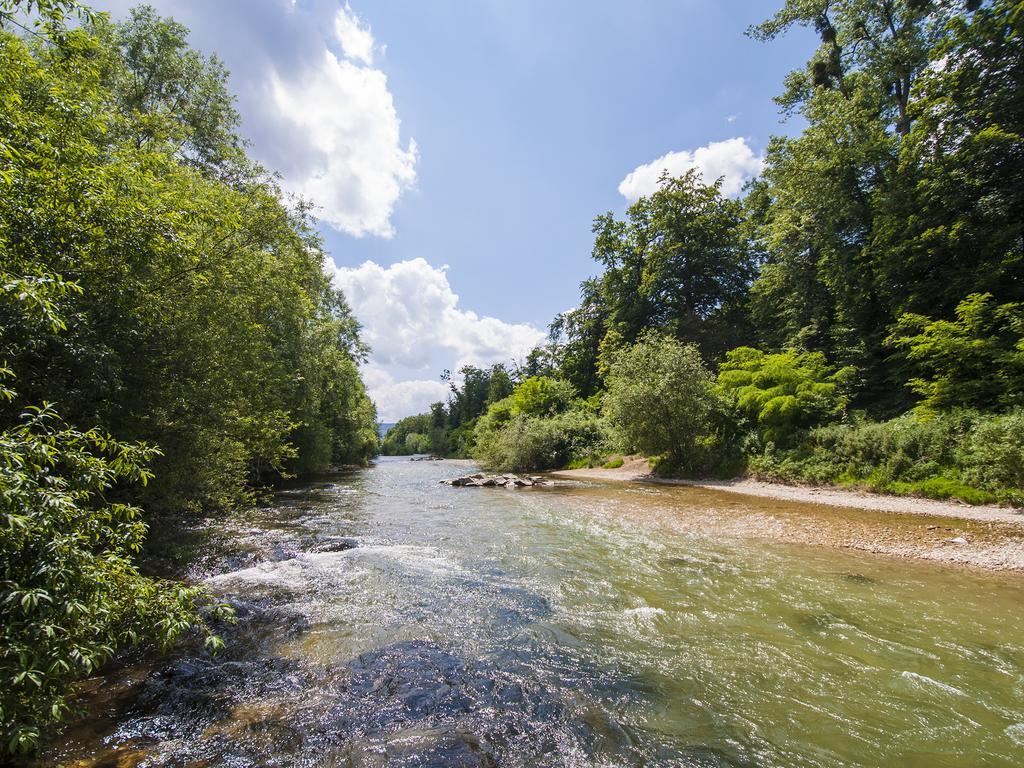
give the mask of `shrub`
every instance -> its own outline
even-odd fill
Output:
[[[204,591],[142,576],[132,562],[146,531],[136,507],[108,501],[104,496],[117,484],[145,482],[151,477],[144,464],[157,452],[147,446],[118,443],[94,430],[81,432],[65,425],[50,408],[29,410],[19,425],[0,433],[0,682],[0,754],[30,751],[36,746],[44,729],[61,721],[67,712],[66,697],[73,681],[92,673],[120,649],[146,641],[167,647],[192,627],[204,627],[197,615],[198,603],[206,600]],[[217,638],[208,636],[208,644],[219,645]]]
[[[421,454],[431,452],[431,442],[429,437],[425,434],[413,432],[406,435],[405,441],[405,449],[407,454]]]
[[[673,465],[685,470],[695,468],[703,463],[704,443],[712,431],[712,410],[718,405],[712,390],[712,378],[694,345],[647,333],[634,344],[611,352],[606,376],[607,390],[604,400],[605,411],[625,450],[635,449],[649,455],[666,454]]]
[[[965,442],[959,458],[964,467],[964,478],[981,487],[993,489],[1004,489],[1007,500],[1019,505],[1024,505],[1024,436],[1024,409],[1012,413],[981,420]]]
[[[603,464],[603,469],[613,469],[622,467],[624,465],[624,461],[621,457],[617,457],[609,460]]]
[[[969,295],[956,307],[954,320],[936,320],[917,314],[902,314],[888,343],[904,350],[908,360],[920,375],[909,382],[910,387],[922,397],[921,408],[942,411],[958,407],[990,408],[1024,405],[1024,303],[997,304],[993,296],[987,293]]]
[[[852,374],[852,369],[844,369],[834,374],[829,373],[824,356],[819,353],[799,353],[792,351],[770,354],[748,347],[740,347],[727,353],[726,361],[720,365],[717,387],[718,392],[756,425],[766,441],[778,444],[790,444],[804,430],[840,418],[848,401],[841,387]]]
[[[972,504],[987,503],[998,500],[1022,505],[1024,500],[1024,413],[1018,411],[1007,415],[989,416],[970,411],[957,411],[928,417],[910,413],[887,422],[858,421],[851,424],[826,426],[813,429],[801,445],[787,450],[771,445],[750,459],[749,469],[755,476],[788,482],[832,483],[867,487],[877,491],[934,498],[956,498]]]
[[[570,383],[561,380],[543,376],[529,377],[517,385],[508,399],[512,415],[541,416],[552,415],[568,409],[576,396],[576,391]]]
[[[476,429],[476,444],[472,456],[485,467],[490,469],[520,472],[564,467],[574,459],[607,453],[609,445],[609,431],[605,422],[600,416],[582,409],[575,409],[547,418],[518,415],[506,420],[490,413],[481,418]]]

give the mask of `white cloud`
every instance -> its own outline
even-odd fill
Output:
[[[400,122],[384,72],[371,66],[375,43],[369,29],[345,6],[335,14],[335,35],[344,55],[338,56],[324,43],[318,56],[301,71],[283,71],[275,67],[268,73],[267,88],[280,125],[277,133],[285,135],[289,150],[306,154],[308,161],[282,171],[285,188],[315,202],[321,217],[336,229],[358,237],[366,235],[392,237],[391,214],[400,196],[416,182],[417,147],[412,138],[403,148],[400,132]]]
[[[737,137],[718,142],[712,142],[691,152],[685,150],[668,153],[649,163],[637,167],[625,177],[618,187],[619,193],[632,202],[657,190],[659,177],[666,170],[673,176],[678,176],[693,168],[700,172],[705,183],[713,183],[717,178],[723,177],[722,189],[723,195],[732,196],[738,194],[746,181],[760,173],[763,165],[763,157],[755,154],[744,138]]]
[[[161,15],[172,15],[191,29],[190,43],[207,53],[216,52],[230,70],[229,88],[237,97],[245,135],[252,141],[251,154],[262,164],[281,175],[283,189],[310,199],[322,219],[339,231],[355,236],[393,236],[392,215],[400,196],[415,185],[417,158],[416,142],[401,137],[401,123],[385,74],[375,61],[384,53],[368,26],[347,4],[340,7],[338,0],[221,0],[215,3],[192,0],[153,0]],[[111,10],[116,17],[124,17],[136,0],[94,0],[97,10]]]
[[[345,7],[339,10],[335,18],[335,34],[341,44],[345,56],[350,59],[359,61],[368,66],[372,66],[375,42],[369,27],[364,27],[359,19],[353,12],[347,2]]]
[[[424,373],[438,374],[443,367],[455,371],[467,364],[482,366],[521,359],[535,346],[543,341],[544,333],[530,325],[510,323],[460,308],[458,295],[452,290],[445,268],[434,267],[420,257],[384,267],[370,260],[354,268],[335,268],[335,284],[344,291],[355,315],[363,325],[363,338],[372,348],[371,365],[366,366],[368,388],[382,414],[392,417],[418,412],[407,408],[407,403],[417,403],[424,406],[443,397],[445,390],[437,380],[426,380]],[[397,377],[390,373],[396,369],[401,373]]]
[[[383,73],[339,58],[325,49],[320,64],[300,79],[284,79],[276,72],[272,74],[269,84],[272,100],[283,120],[294,127],[292,143],[304,145],[306,152],[315,153],[316,161],[309,167],[284,174],[284,187],[311,200],[319,207],[322,218],[338,230],[357,236],[370,234],[385,237],[394,235],[390,220],[394,206],[401,194],[416,182],[416,143],[411,139],[407,148],[401,146],[399,120]]]
[[[383,422],[395,422],[405,416],[426,412],[432,403],[445,400],[449,391],[448,385],[438,379],[432,380],[420,379],[396,381],[393,375],[378,365],[371,363],[361,367],[362,377],[371,398],[377,406],[379,420]]]

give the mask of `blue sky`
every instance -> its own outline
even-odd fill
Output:
[[[708,175],[724,174],[734,188],[755,173],[770,135],[790,132],[772,101],[786,72],[804,62],[815,44],[807,31],[767,45],[745,37],[744,29],[776,11],[782,0],[656,0],[628,3],[521,0],[377,0],[344,4],[326,0],[157,0],[153,5],[192,28],[192,44],[225,60],[255,157],[282,174],[284,188],[321,204],[321,231],[337,269],[337,282],[348,294],[375,354],[363,373],[385,421],[418,411],[445,394],[437,375],[444,369],[516,358],[538,340],[554,314],[576,305],[579,282],[596,271],[589,257],[592,218],[607,209],[621,214],[631,198],[649,191],[662,166],[677,170],[696,165]],[[130,2],[101,0],[93,5],[123,16]]]

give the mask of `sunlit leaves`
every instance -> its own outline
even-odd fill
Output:
[[[834,373],[830,371],[822,354],[787,352],[768,354],[756,349],[743,347],[730,351],[720,366],[716,389],[725,398],[730,399],[761,433],[765,440],[778,444],[788,444],[804,430],[840,418],[848,400],[846,392],[853,376],[851,368]]]

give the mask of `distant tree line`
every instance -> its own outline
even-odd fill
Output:
[[[377,451],[376,415],[356,368],[366,352],[348,305],[323,270],[325,256],[306,203],[286,201],[269,173],[248,158],[223,65],[189,48],[186,28],[141,6],[120,24],[65,0],[0,0],[0,393],[0,753],[31,750],[46,728],[65,717],[67,687],[127,646],[148,642],[165,646],[191,632],[209,633],[197,611],[209,601],[202,591],[142,576],[135,563],[150,515],[221,509],[251,500],[254,490],[281,477],[323,470],[333,463],[364,463]]]

